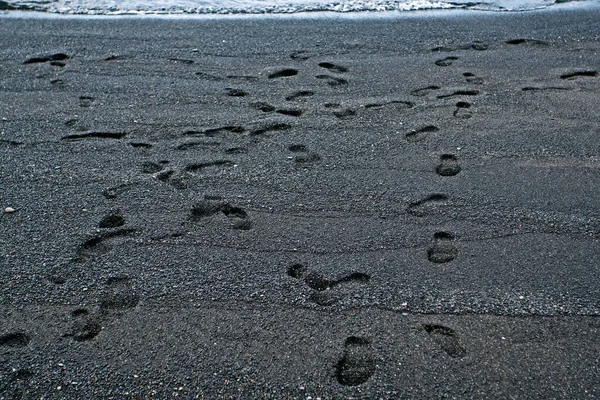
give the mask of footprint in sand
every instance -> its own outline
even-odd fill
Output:
[[[433,214],[437,208],[441,205],[445,204],[448,199],[447,195],[441,194],[432,194],[422,199],[414,202],[412,202],[407,208],[407,212],[412,215],[418,217],[424,217]]]
[[[87,96],[80,96],[79,99],[79,106],[82,107],[86,108],[91,107],[95,99],[93,97]]]
[[[293,144],[288,147],[288,150],[292,152],[297,154],[293,159],[297,166],[303,167],[307,167],[312,164],[318,163],[321,159],[320,155],[316,153],[310,152],[308,148],[304,145],[300,144]]]
[[[397,106],[394,108],[399,109],[409,109],[413,107],[414,107],[414,103],[408,101],[396,100],[390,100],[392,101],[387,101],[379,103],[369,103],[364,106],[367,109],[377,109],[382,108],[388,106]]]
[[[248,92],[245,91],[240,89],[232,88],[226,88],[226,94],[227,96],[236,97],[244,97],[248,95]]]
[[[454,61],[458,60],[459,59],[458,57],[450,56],[451,57],[446,57],[446,58],[435,61],[435,65],[443,67],[446,67],[452,65]]]
[[[464,101],[460,101],[456,103],[456,108],[453,114],[454,117],[457,118],[466,119],[471,118],[473,114],[468,110],[471,106],[471,103]]]
[[[285,131],[291,129],[292,127],[290,124],[277,122],[273,122],[271,123],[267,123],[254,129],[250,131],[250,135],[256,136],[268,134],[272,132],[276,132]]]
[[[332,72],[337,73],[343,73],[348,72],[348,68],[338,65],[328,62],[324,62],[317,64],[321,67],[327,69]]]
[[[243,134],[247,132],[247,129],[241,126],[233,125],[227,125],[229,126],[224,126],[213,128],[208,128],[200,131],[196,130],[189,130],[184,132],[184,136],[192,136],[215,137],[225,135],[229,133]]]
[[[111,212],[101,219],[98,226],[99,228],[104,229],[108,228],[109,229],[115,228],[125,225],[125,219],[121,210],[117,208],[117,210]]]
[[[462,96],[476,96],[480,94],[481,93],[477,90],[458,90],[460,91],[456,91],[451,94],[437,96],[438,99],[453,98],[453,97]]]
[[[97,317],[91,316],[88,310],[84,308],[75,309],[71,314],[72,322],[72,327],[70,331],[62,336],[65,337],[70,337],[76,341],[83,342],[88,341],[93,339],[101,332],[102,328],[100,321]]]
[[[469,72],[466,72],[462,75],[466,78],[466,82],[472,84],[480,85],[484,83],[484,79],[480,77],[478,77],[474,74]]]
[[[320,54],[312,52],[311,52],[304,50],[300,50],[294,52],[290,54],[290,58],[294,60],[300,60],[304,61],[317,56]]]
[[[454,237],[452,234],[445,232],[438,232],[434,234],[434,245],[428,249],[427,256],[429,261],[435,263],[446,263],[454,260],[458,255],[458,249],[454,243]]]
[[[344,86],[348,85],[348,81],[345,79],[328,75],[317,75],[316,78],[321,80],[325,80],[328,85],[334,87]]]
[[[208,148],[217,146],[221,146],[221,142],[212,140],[209,140],[205,141],[187,141],[176,146],[175,149],[179,151],[186,151],[195,149],[200,148]]]
[[[437,324],[425,324],[419,327],[426,332],[437,344],[445,353],[452,357],[458,358],[466,356],[466,349],[461,344],[454,330],[445,326]]]
[[[117,140],[122,139],[128,134],[124,132],[85,132],[87,133],[68,135],[61,137],[61,140],[74,141],[88,139],[113,139]]]
[[[276,112],[280,114],[289,116],[298,117],[304,114],[304,110],[296,109],[277,109]]]
[[[523,45],[521,44],[529,45],[544,46],[548,46],[548,43],[540,40],[530,39],[525,39],[519,38],[521,39],[514,39],[506,41],[505,42],[506,44],[517,45]]]
[[[356,111],[352,109],[348,108],[344,108],[346,109],[341,109],[333,111],[333,115],[338,118],[343,120],[346,119],[350,119],[356,116]]]
[[[363,273],[355,272],[336,280],[329,279],[301,264],[294,264],[288,268],[287,274],[294,279],[302,280],[309,287],[315,291],[311,295],[310,299],[317,304],[325,306],[333,304],[341,299],[341,295],[335,291],[331,290],[340,285],[353,283],[364,284],[370,282],[370,275]]]
[[[105,198],[109,199],[113,199],[125,193],[130,190],[133,185],[131,184],[122,184],[117,186],[116,186],[105,189],[102,193]]]
[[[566,74],[561,75],[560,78],[564,80],[572,80],[577,78],[586,77],[594,77],[598,76],[598,72],[594,70],[587,70],[585,71],[578,71]]]
[[[123,310],[133,308],[139,303],[139,297],[133,289],[130,278],[125,276],[116,276],[108,279],[106,283],[106,293],[100,298],[100,309],[104,311],[111,310]]]
[[[274,79],[294,76],[298,74],[298,70],[290,68],[286,68],[288,69],[283,69],[272,73],[268,75],[269,80],[270,79]]]
[[[63,53],[54,53],[56,54],[46,55],[47,56],[33,57],[28,59],[23,63],[25,64],[40,63],[53,62],[62,61],[72,58],[68,55]]]
[[[229,160],[215,160],[213,161],[208,161],[195,163],[187,165],[184,169],[185,172],[196,173],[204,173],[211,170],[218,173],[223,171],[224,168],[234,167],[235,163]]]
[[[455,176],[461,171],[461,167],[458,160],[457,156],[450,154],[441,154],[440,157],[440,164],[436,168],[436,173],[441,176]]]
[[[301,99],[308,97],[314,96],[315,93],[313,91],[303,90],[302,91],[298,91],[286,97],[287,102],[288,101],[293,101]]]
[[[421,96],[419,97],[425,96],[431,93],[440,89],[442,89],[438,86],[433,85],[429,86],[413,90],[411,93],[414,96]]]
[[[433,133],[439,131],[439,128],[435,126],[431,125],[430,125],[412,131],[405,134],[405,139],[409,142],[417,142],[423,140],[428,134]]]
[[[122,242],[123,238],[129,237],[135,234],[137,230],[131,229],[117,229],[98,233],[85,240],[78,248],[76,254],[76,258],[72,261],[79,263],[86,263],[90,258],[102,253],[109,251],[112,246],[110,245],[115,245],[119,246]]]
[[[129,143],[132,147],[136,148],[145,149],[149,149],[153,147],[153,145],[149,143],[139,142],[131,142]]]
[[[24,347],[28,345],[31,340],[30,336],[22,332],[11,332],[0,336],[0,347]]]
[[[336,366],[336,377],[338,382],[345,386],[355,386],[363,384],[369,380],[374,374],[376,366],[375,359],[372,352],[370,341],[364,338],[352,336],[345,339],[343,354]]]
[[[180,190],[186,189],[188,186],[186,181],[181,175],[177,174],[175,170],[166,168],[169,163],[166,159],[157,163],[153,162],[144,162],[142,165],[142,172],[148,174],[152,174],[158,180],[162,182],[167,183],[173,187]]]
[[[249,230],[253,228],[253,223],[246,211],[239,207],[233,206],[225,202],[218,200],[206,200],[206,199],[197,203],[192,207],[189,219],[194,222],[200,222],[212,217],[218,216],[220,214],[224,215],[230,222],[230,228],[238,230]]]
[[[255,109],[266,113],[275,111],[277,109],[276,108],[268,103],[264,102],[255,102],[250,104],[250,108],[251,107]]]

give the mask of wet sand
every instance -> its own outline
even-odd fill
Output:
[[[0,17],[0,399],[155,398],[425,398],[600,398],[600,266],[599,226],[600,164],[600,47],[597,5],[550,12],[510,13],[417,13],[393,19],[73,19],[19,19]]]

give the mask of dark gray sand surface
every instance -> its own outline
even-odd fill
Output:
[[[600,24],[600,7],[579,10],[515,14],[420,13],[396,19],[244,19],[200,20],[123,19],[0,19],[0,399],[200,398],[291,399],[409,398],[594,399],[600,398]]]

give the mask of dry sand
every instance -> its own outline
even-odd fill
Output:
[[[595,399],[600,397],[600,248],[599,244],[600,146],[599,6],[551,12],[509,13],[416,13],[393,19],[223,19],[209,20],[119,19],[19,19],[0,17],[0,208],[13,208],[0,215],[0,399],[202,398],[345,399],[534,398]]]

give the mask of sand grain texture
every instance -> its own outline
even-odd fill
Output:
[[[543,13],[418,15],[382,20],[226,19],[215,20],[17,19],[0,17],[0,208],[14,210],[0,214],[0,399],[57,398],[228,398],[561,398],[594,399],[600,397],[598,340],[600,336],[599,199],[600,191],[600,65],[596,7]]]

